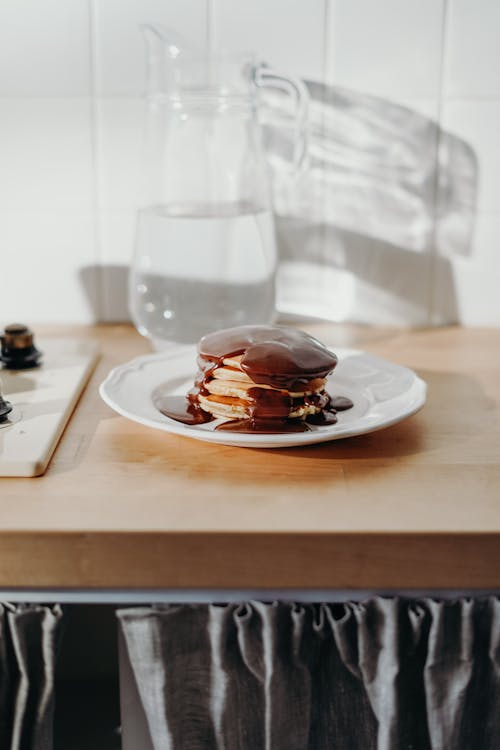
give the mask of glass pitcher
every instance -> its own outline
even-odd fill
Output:
[[[144,27],[148,65],[145,202],[138,213],[135,252],[130,275],[129,302],[132,318],[140,333],[149,337],[157,350],[170,343],[194,343],[204,334],[215,329],[245,324],[270,322],[274,317],[277,256],[268,165],[263,151],[259,115],[259,87],[269,86],[290,94],[295,105],[295,143],[290,169],[298,169],[304,160],[307,92],[302,82],[279,75],[266,66],[257,64],[251,55],[227,55],[209,56],[182,51],[173,40],[154,27]]]

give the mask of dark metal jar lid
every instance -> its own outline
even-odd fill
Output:
[[[20,323],[14,323],[5,327],[4,332],[0,335],[1,347],[0,359],[4,367],[11,369],[24,369],[38,366],[41,360],[42,354],[34,344],[34,337],[33,333],[29,327]]]

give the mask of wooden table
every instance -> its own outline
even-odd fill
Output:
[[[111,367],[147,351],[149,345],[128,326],[105,326],[74,329],[52,328],[38,333],[98,339],[103,354],[44,478],[0,480],[0,587],[69,589],[270,589],[500,589],[500,330],[457,328],[409,331],[323,325],[302,326],[327,342],[343,346],[355,346],[415,369],[429,383],[428,403],[420,413],[397,425],[366,436],[301,448],[258,450],[212,445],[148,429],[114,414],[101,400],[96,389]]]

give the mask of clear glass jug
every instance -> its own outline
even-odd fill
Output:
[[[307,92],[302,82],[281,76],[265,66],[256,64],[251,55],[221,55],[209,57],[180,50],[171,37],[152,27],[144,27],[147,51],[148,73],[145,202],[138,214],[135,253],[130,274],[129,303],[132,318],[140,333],[151,338],[154,346],[160,348],[169,343],[192,343],[211,330],[244,324],[270,322],[274,314],[277,257],[268,166],[262,146],[258,95],[259,87],[270,86],[288,93],[295,104],[295,144],[290,169],[299,168],[304,159]]]

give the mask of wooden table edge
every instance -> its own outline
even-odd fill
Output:
[[[171,532],[32,532],[0,531],[0,588],[141,589],[363,589],[500,589],[500,533],[332,533]]]

